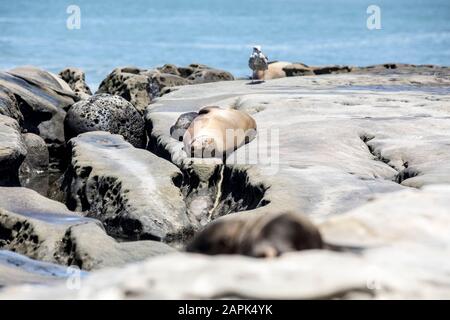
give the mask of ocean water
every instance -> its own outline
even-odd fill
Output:
[[[105,76],[115,67],[128,65],[149,68],[167,63],[182,65],[198,62],[227,70],[238,76],[250,75],[247,62],[253,44],[259,44],[270,59],[302,62],[310,65],[329,64],[365,65],[388,62],[450,65],[450,0],[252,0],[125,0],[121,1],[93,0],[0,0],[0,69],[7,69],[21,65],[34,65],[56,72],[68,66],[81,67],[86,73],[87,81],[94,90]],[[380,7],[381,29],[370,31],[367,27],[367,7],[372,4]],[[77,5],[81,11],[80,29],[67,29],[66,22],[70,15],[66,12],[68,5]]]

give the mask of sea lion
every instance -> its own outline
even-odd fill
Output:
[[[188,156],[195,157],[208,158],[213,157],[225,159],[232,152],[246,143],[250,142],[256,136],[256,123],[254,119],[245,112],[233,109],[224,109],[213,106],[209,106],[201,109],[198,114],[193,120],[184,134],[183,139],[185,150]]]
[[[188,245],[186,251],[193,252],[212,255],[221,254],[238,254],[264,258],[275,257],[287,252],[311,249],[321,249],[324,245],[319,231],[304,215],[288,211],[289,212],[261,214],[246,214],[242,216],[238,216],[232,215],[217,219],[206,227],[196,235]]]
[[[170,129],[170,135],[175,139],[179,141],[183,141],[183,137],[186,131],[193,120],[195,118],[198,116],[198,112],[187,112],[189,113],[184,113],[180,115],[176,122]]]
[[[277,61],[273,61],[275,62],[269,62],[267,70],[260,70],[255,72],[253,76],[255,79],[260,80],[266,80],[282,78],[286,77],[286,72],[282,69],[287,66],[293,64],[289,62]]]

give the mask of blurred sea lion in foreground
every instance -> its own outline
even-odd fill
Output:
[[[251,116],[242,111],[231,109],[224,109],[213,106],[209,106],[201,109],[196,117],[192,121],[184,134],[183,139],[185,151],[189,156],[194,157],[206,158],[215,157],[224,159],[232,152],[238,148],[254,139],[256,135],[256,122]]]
[[[197,234],[185,249],[190,252],[195,252],[212,255],[221,254],[238,254],[256,257],[275,257],[287,252],[311,249],[321,249],[324,245],[320,234],[317,228],[304,216],[291,212],[284,212],[286,213],[260,215],[228,216],[218,219],[210,224]]]

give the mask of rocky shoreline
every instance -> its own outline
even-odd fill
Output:
[[[355,298],[450,298],[450,265],[447,257],[450,252],[450,68],[430,65],[418,66],[392,63],[367,67],[336,66],[314,67],[294,62],[284,67],[285,77],[251,85],[247,79],[236,79],[228,72],[197,64],[181,67],[170,64],[151,70],[128,67],[115,68],[104,80],[94,95],[85,82],[83,72],[76,68],[64,69],[57,75],[32,67],[22,67],[0,73],[0,299],[19,298],[132,298]],[[183,149],[183,143],[172,136],[171,128],[183,113],[198,112],[206,104],[243,111],[254,117],[258,127],[258,138],[233,152],[226,160],[190,158]],[[83,269],[80,289],[75,290],[67,287],[69,265]],[[257,155],[257,161],[248,163],[248,154]],[[271,139],[261,140],[268,132]]]

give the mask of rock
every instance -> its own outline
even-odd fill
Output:
[[[382,246],[387,246],[416,243],[422,245],[439,248],[444,251],[450,250],[450,184],[425,186],[422,190],[414,189],[408,189],[376,197],[368,203],[343,214],[325,219],[320,219],[319,227],[323,234],[326,241],[330,243],[348,246],[372,248]]]
[[[178,69],[178,67],[172,64],[165,64],[165,65],[159,68],[157,68],[161,73],[170,74],[178,76],[182,76],[182,75]],[[188,76],[184,76],[182,77],[186,77]]]
[[[27,150],[27,154],[19,170],[19,175],[20,185],[37,191],[46,196],[49,186],[49,176],[48,172],[49,166],[49,154],[47,146],[44,140],[39,136],[32,133],[26,133],[22,135]]]
[[[83,280],[80,290],[70,290],[64,284],[46,287],[24,286],[8,288],[0,293],[0,298],[11,297],[18,299],[34,299],[44,296],[49,299],[224,299],[407,299],[429,299],[447,297],[450,293],[448,285],[450,264],[447,258],[435,251],[429,253],[421,251],[428,259],[424,261],[416,258],[410,247],[388,248],[370,249],[370,254],[362,255],[347,253],[339,253],[326,250],[310,250],[286,254],[277,259],[257,259],[240,256],[209,256],[194,254],[171,254],[147,260],[138,264],[118,269],[101,270],[91,274]]]
[[[151,78],[151,82],[155,88],[157,93],[157,94],[153,96],[160,96],[169,92],[166,90],[176,86],[181,86],[191,84],[191,82],[180,76],[172,74],[161,73],[157,72],[158,73],[152,73]]]
[[[151,241],[128,243],[118,243],[112,237],[107,236],[101,224],[98,220],[84,217],[77,213],[69,211],[63,204],[46,198],[29,189],[23,188],[0,188],[0,249],[12,250],[16,252],[41,261],[56,263],[68,266],[73,264],[86,270],[96,269],[104,267],[120,266],[126,263],[141,260],[147,257],[172,251],[174,250],[163,244]]]
[[[85,212],[103,222],[109,234],[126,239],[151,239],[168,242],[180,241],[192,233],[193,226],[187,214],[186,209],[180,189],[173,182],[181,177],[181,173],[175,166],[145,150],[135,148],[130,144],[124,141],[122,137],[104,132],[91,132],[80,135],[69,142],[72,156],[71,163],[65,175],[65,185],[67,198],[66,202],[71,209]]]
[[[68,110],[64,123],[65,127],[65,134],[67,139],[75,137],[82,133],[92,131],[107,131],[111,133],[122,135],[129,142],[136,147],[141,147],[145,146],[146,141],[144,121],[134,106],[124,99],[118,96],[112,96],[108,94],[96,94],[88,99],[77,102]]]
[[[154,258],[120,269],[102,270],[84,278],[81,290],[70,290],[64,285],[59,284],[49,287],[39,288],[28,286],[8,288],[0,293],[0,297],[31,298],[41,297],[73,299],[77,298],[92,299],[108,298],[119,299],[210,299],[227,298],[260,299],[356,299],[364,298],[383,299],[429,299],[447,297],[450,293],[449,229],[450,223],[450,185],[425,186],[421,191],[412,189],[377,196],[375,200],[344,214],[320,219],[319,228],[326,242],[348,247],[350,252],[323,250],[310,250],[283,254],[280,258],[262,260],[239,256],[209,256],[185,253],[171,254]],[[234,220],[230,215],[217,221]]]
[[[21,168],[22,173],[29,173],[33,171],[39,172],[44,171],[48,169],[49,161],[49,155],[47,147],[44,140],[39,136],[32,133],[26,133],[22,135],[22,136],[26,146],[27,154]]]
[[[0,115],[0,186],[10,186],[19,185],[19,169],[27,153],[26,147],[20,132],[20,128],[16,120],[6,116]]]
[[[154,88],[152,86],[149,76],[140,74],[146,70],[142,70],[132,67],[115,68],[101,83],[96,93],[98,94],[103,93],[107,93],[120,96],[130,102],[140,111],[144,110],[152,100]]]
[[[37,284],[41,285],[65,281],[70,277],[79,276],[82,280],[88,273],[84,271],[74,269],[70,269],[66,266],[60,266],[60,265],[43,262],[31,259],[25,256],[6,250],[0,250],[0,287],[22,284]]]
[[[0,115],[2,115],[10,117],[16,120],[19,124],[19,125],[23,124],[23,116],[21,112],[20,111],[18,102],[13,93],[9,91],[6,87],[0,87]]]
[[[192,64],[187,67],[178,67],[171,64],[167,64],[159,68],[147,70],[134,67],[123,67],[114,69],[102,82],[99,87],[97,93],[106,93],[118,95],[129,101],[143,114],[147,106],[151,103],[153,99],[168,93],[175,87],[187,85],[194,83],[201,83],[228,80],[234,80],[233,76],[229,73],[225,71],[211,68],[207,66],[198,64]]]
[[[85,73],[81,69],[75,68],[66,68],[59,73],[59,75],[70,87],[78,98],[83,100],[89,98],[92,94],[91,90],[87,85],[85,81]]]
[[[65,109],[74,103],[77,98],[67,83],[54,74],[32,67],[19,67],[6,72],[0,71],[0,86],[6,88],[15,95],[21,112],[24,119],[22,126],[25,131],[37,134],[45,140],[49,148],[50,155],[53,159],[57,159],[61,158],[61,152],[65,144],[63,123],[65,115]]]
[[[56,75],[52,73],[48,72],[32,66],[22,66],[9,70],[8,73],[14,76],[22,79],[42,89],[51,92],[52,91],[60,95],[61,95],[60,100],[66,98],[68,103],[71,103],[74,96],[74,94],[70,86],[64,81]],[[63,97],[66,95],[68,97]]]
[[[213,255],[218,254],[239,254],[257,257],[275,257],[290,251],[296,251],[310,249],[318,249],[322,248],[322,240],[319,232],[315,226],[305,217],[301,214],[287,212],[285,213],[260,215],[244,214],[232,214],[221,218],[207,225],[202,231],[197,234],[187,247],[187,251]]]
[[[234,78],[232,74],[226,71],[217,69],[201,68],[199,68],[194,70],[194,71],[187,79],[191,81],[196,84],[199,83],[204,83],[222,81],[227,81],[234,80]]]

